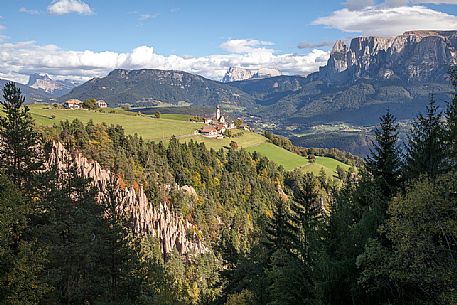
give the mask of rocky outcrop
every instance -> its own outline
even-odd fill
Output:
[[[332,82],[350,82],[360,78],[377,79],[396,79],[408,82],[428,82],[433,81],[441,82],[445,81],[449,66],[457,64],[457,31],[412,31],[393,38],[373,37],[360,37],[352,39],[348,47],[343,41],[337,41],[332,50],[330,57],[326,66],[320,69],[319,78]]]
[[[204,253],[207,249],[197,235],[198,230],[190,223],[182,218],[175,212],[170,204],[164,202],[159,204],[159,206],[153,206],[149,201],[141,185],[136,188],[132,186],[123,188],[120,187],[117,176],[109,170],[102,168],[99,163],[89,160],[77,152],[71,153],[60,143],[54,142],[51,149],[49,162],[50,166],[56,166],[61,173],[70,166],[76,166],[77,173],[82,177],[90,179],[95,187],[99,190],[98,197],[98,201],[115,199],[117,208],[119,213],[129,220],[131,226],[134,231],[139,234],[151,234],[159,239],[164,256],[175,248],[182,256],[191,253]],[[192,187],[182,187],[181,191],[188,192],[192,195],[196,193]]]
[[[60,96],[68,93],[75,87],[80,83],[68,80],[59,81],[61,80],[54,80],[50,78],[47,74],[31,74],[29,77],[29,81],[27,85],[34,89],[41,90],[45,92],[54,96]]]
[[[260,79],[279,76],[282,75],[280,71],[276,69],[265,68],[255,69],[247,69],[239,67],[230,67],[226,73],[222,80],[223,83],[245,80],[254,79]]]

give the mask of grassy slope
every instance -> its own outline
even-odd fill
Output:
[[[118,124],[122,125],[127,134],[137,134],[148,140],[158,141],[162,140],[167,141],[173,134],[185,141],[192,139],[199,142],[204,142],[208,148],[219,149],[223,147],[228,147],[231,141],[237,142],[238,146],[246,149],[251,152],[256,151],[260,154],[281,165],[287,170],[289,170],[299,167],[312,172],[318,174],[322,167],[329,176],[333,175],[337,165],[347,170],[348,166],[334,159],[322,157],[317,157],[315,164],[310,164],[307,159],[267,142],[266,138],[258,134],[244,131],[242,136],[233,138],[216,139],[204,138],[193,133],[204,124],[187,121],[191,117],[187,115],[166,115],[162,114],[160,119],[156,119],[152,116],[144,115],[138,115],[134,113],[117,109],[112,113],[112,108],[103,112],[96,111],[55,109],[45,105],[30,105],[31,113],[33,117],[39,125],[52,125],[64,120],[70,120],[78,119],[85,123],[92,119],[94,123]]]
[[[332,176],[335,172],[335,170],[338,165],[344,169],[348,169],[349,166],[341,162],[331,158],[323,157],[316,157],[316,163],[309,163],[308,159],[288,151],[271,143],[264,143],[257,146],[247,148],[248,151],[252,152],[257,151],[258,153],[267,157],[278,164],[280,164],[287,170],[291,170],[299,167],[306,171],[316,173],[314,174],[319,174],[320,170],[323,168],[327,176]]]
[[[106,110],[105,112],[82,110],[49,109],[44,105],[30,105],[32,115],[38,124],[43,125],[52,125],[66,119],[70,121],[78,119],[85,123],[92,119],[94,123],[118,124],[123,126],[127,134],[139,134],[145,139],[157,141],[164,139],[169,139],[172,135],[181,136],[192,136],[197,129],[204,125],[201,123],[188,122],[177,120],[173,120],[164,118],[156,119],[150,116],[140,115],[130,112],[120,110],[116,110],[115,113],[109,113],[111,110]],[[55,115],[55,119],[51,119],[52,115]]]

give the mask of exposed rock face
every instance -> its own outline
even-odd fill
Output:
[[[236,81],[251,79],[253,74],[251,70],[242,68],[240,67],[230,67],[223,78],[222,81],[224,83]]]
[[[56,80],[52,80],[47,74],[32,74],[29,78],[28,86],[35,89],[41,90],[47,93],[55,96],[59,96],[68,93],[72,89],[78,85],[78,83],[67,80],[60,81]]]
[[[257,70],[241,68],[242,67],[230,67],[225,75],[222,80],[223,83],[245,80],[254,79],[260,79],[278,76],[282,75],[280,71],[276,69],[265,68],[261,68]]]
[[[116,186],[114,190],[118,212],[130,220],[130,224],[135,232],[141,234],[151,234],[160,239],[162,251],[166,255],[175,248],[182,256],[191,253],[203,253],[207,250],[202,241],[196,236],[196,228],[190,223],[178,215],[172,209],[167,203],[161,203],[158,207],[154,207],[148,200],[141,185],[137,190],[133,187],[127,187],[123,190],[118,183],[118,177],[108,170],[101,168],[100,164],[96,162],[88,160],[79,153],[71,153],[60,143],[53,143],[49,163],[51,165],[56,165],[58,169],[63,171],[70,165],[75,165],[80,176],[91,179],[93,184],[99,191],[98,200],[110,200],[109,192],[112,186]],[[192,187],[183,187],[181,190],[190,193],[195,192]]]
[[[410,82],[444,81],[450,65],[457,64],[457,31],[412,31],[393,38],[371,37],[361,37],[352,39],[349,48],[343,41],[337,41],[331,53],[327,66],[320,68],[319,77],[331,82],[346,82],[355,80],[359,78],[384,79],[397,79]]]

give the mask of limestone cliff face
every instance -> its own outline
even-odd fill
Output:
[[[70,165],[75,165],[79,176],[91,179],[92,183],[99,191],[98,200],[110,200],[109,191],[114,186],[116,205],[119,213],[128,219],[133,230],[139,234],[151,234],[160,239],[161,246],[164,256],[175,248],[180,254],[185,255],[189,253],[202,253],[206,251],[204,244],[197,236],[195,227],[181,217],[166,203],[161,203],[158,207],[154,207],[148,200],[141,185],[137,190],[133,187],[121,188],[118,183],[118,177],[109,170],[101,168],[100,164],[94,161],[89,160],[79,153],[71,153],[60,143],[54,142],[51,149],[49,164],[56,167],[62,171]],[[189,187],[183,187],[182,191],[193,192],[193,188]]]
[[[353,38],[349,46],[339,40],[334,47],[327,65],[320,70],[320,77],[331,82],[346,82],[360,78],[385,79],[397,79],[410,82],[444,81],[450,65],[457,64],[457,31],[412,31],[393,38],[371,37],[365,37]]]
[[[253,79],[260,79],[274,77],[282,75],[279,70],[270,68],[263,68],[252,70],[254,69],[247,69],[240,67],[230,67],[223,78],[222,78],[221,82],[225,83]]]

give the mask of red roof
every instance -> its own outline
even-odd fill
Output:
[[[200,132],[205,133],[217,132],[217,129],[211,126],[205,126],[201,128],[200,131]]]

